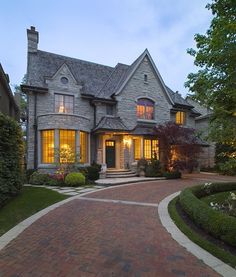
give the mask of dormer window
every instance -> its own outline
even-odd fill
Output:
[[[107,105],[106,108],[106,114],[109,115],[113,115],[114,111],[114,107],[111,105]]]
[[[138,100],[137,107],[137,118],[140,119],[145,119],[150,120],[154,119],[154,102],[152,100],[144,98],[142,98]]]
[[[73,113],[74,105],[74,96],[58,94],[55,94],[55,112],[58,113]]]
[[[68,84],[69,81],[68,78],[65,77],[61,77],[61,83],[65,85]]]
[[[176,124],[181,125],[185,125],[186,121],[186,113],[182,111],[178,111],[176,114]]]
[[[148,78],[147,74],[144,74],[144,82],[148,82]]]

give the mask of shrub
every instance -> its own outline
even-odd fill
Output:
[[[87,169],[88,174],[87,178],[92,181],[99,179],[99,175],[100,167],[94,166],[91,166],[87,167]]]
[[[219,163],[218,166],[220,172],[225,175],[236,175],[236,158],[229,158],[228,161],[227,161],[223,163]]]
[[[49,185],[51,181],[51,179],[48,174],[41,173],[36,171],[37,172],[35,172],[30,176],[29,183],[32,185]]]
[[[148,177],[158,177],[162,176],[162,172],[161,172],[162,170],[161,166],[160,161],[156,159],[152,159],[150,163],[148,163],[147,167],[146,165],[145,176]]]
[[[23,145],[22,134],[21,129],[17,122],[11,118],[0,113],[0,206],[4,205],[5,202],[10,198],[18,194],[22,186],[23,176],[22,164],[23,160]]]
[[[212,209],[205,203],[198,198],[214,193],[226,191],[235,190],[236,188],[236,183],[213,183],[215,184],[210,184],[192,187],[193,188],[187,188],[182,191],[179,197],[180,204],[183,209],[196,224],[215,237],[220,239],[225,242],[233,246],[236,246],[236,218],[232,217]]]
[[[68,186],[76,187],[75,186],[85,185],[85,177],[82,173],[76,172],[71,172],[73,173],[69,173],[65,178],[65,184]]]
[[[181,172],[177,171],[172,171],[168,172],[164,172],[163,175],[166,179],[176,179],[181,178]]]

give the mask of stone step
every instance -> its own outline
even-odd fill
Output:
[[[113,173],[124,173],[124,174],[132,171],[129,169],[107,169],[107,173],[110,173],[108,174]]]
[[[113,172],[107,171],[107,175],[115,176],[116,175],[130,175],[131,174],[132,175],[134,173],[136,172],[130,171],[118,171],[120,172],[116,171],[118,172]]]
[[[135,177],[138,175],[134,172],[131,172],[127,174],[113,174],[115,173],[111,174],[107,173],[106,178],[126,178]]]

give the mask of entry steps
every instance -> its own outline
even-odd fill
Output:
[[[137,175],[136,173],[132,171],[127,169],[127,170],[124,169],[120,170],[116,170],[108,169],[106,173],[106,178],[123,178],[136,177]]]

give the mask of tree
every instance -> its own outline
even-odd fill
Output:
[[[201,141],[197,137],[194,129],[188,128],[183,127],[173,122],[168,122],[163,125],[158,125],[154,131],[158,137],[160,141],[160,150],[165,170],[178,169],[186,169],[191,170],[198,165],[197,160],[198,155],[201,151],[201,147],[199,143]]]
[[[196,34],[195,38],[197,50],[189,49],[186,51],[195,58],[194,64],[201,68],[195,73],[190,73],[185,86],[189,88],[193,98],[208,107],[212,108],[213,112],[210,125],[210,137],[215,141],[219,143],[226,143],[236,147],[236,4],[235,0],[214,0],[205,7],[212,11],[213,17],[211,24],[205,35]]]

